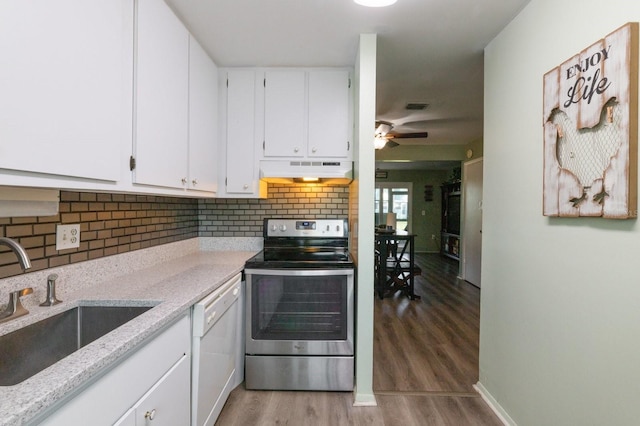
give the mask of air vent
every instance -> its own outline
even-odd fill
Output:
[[[429,104],[425,103],[407,103],[405,109],[408,110],[423,110],[427,108]]]

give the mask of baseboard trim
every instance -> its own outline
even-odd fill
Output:
[[[354,398],[353,407],[373,407],[377,406],[377,402],[374,394],[368,394],[370,393],[365,394],[357,392],[357,386],[354,389]]]
[[[375,390],[374,393],[381,396],[415,396],[438,397],[449,397],[472,398],[478,398],[481,396],[475,392],[456,392],[434,391],[406,391],[384,390]]]
[[[505,426],[517,426],[517,424],[508,414],[492,395],[488,391],[482,384],[478,381],[473,387]]]

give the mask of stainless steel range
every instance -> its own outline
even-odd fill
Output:
[[[354,375],[354,263],[348,251],[348,228],[346,219],[274,219],[264,219],[264,250],[246,262],[245,266],[247,302],[245,383],[246,389],[353,391]]]

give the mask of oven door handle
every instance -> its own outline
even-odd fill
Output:
[[[329,268],[307,269],[301,268],[293,269],[285,268],[283,269],[245,269],[245,275],[264,275],[287,276],[343,276],[341,275],[350,276],[354,275],[354,268]]]

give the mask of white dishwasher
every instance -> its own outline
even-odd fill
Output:
[[[217,289],[212,293],[194,305],[192,328],[193,332],[192,355],[192,411],[191,422],[192,426],[213,426],[229,394],[236,384],[234,379],[236,367],[237,353],[239,346],[237,330],[240,307],[238,301],[241,294],[241,274],[238,274]]]

